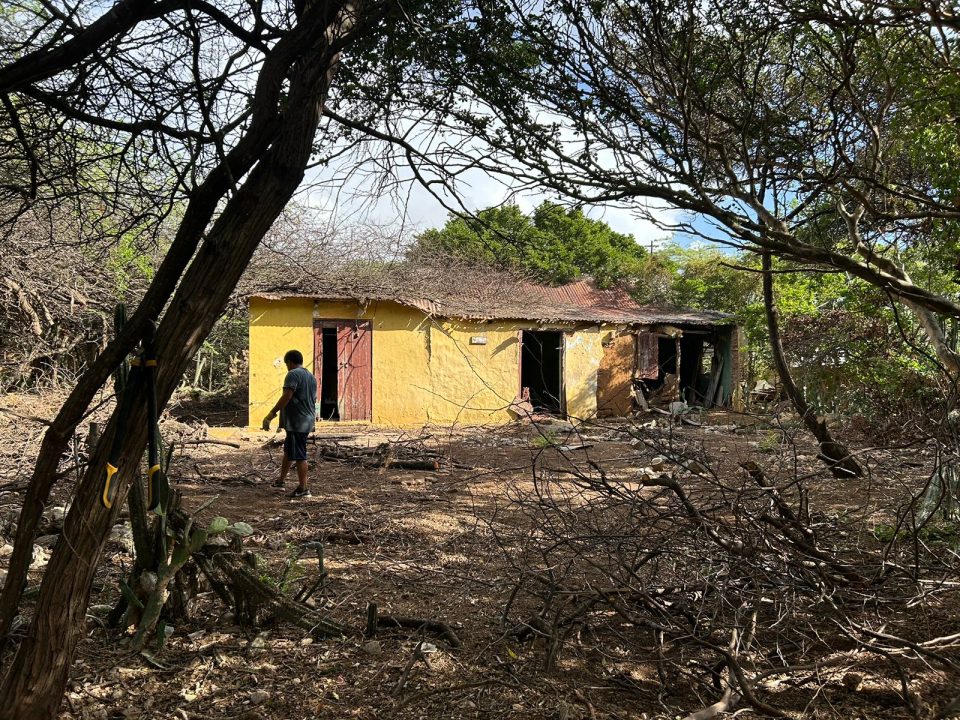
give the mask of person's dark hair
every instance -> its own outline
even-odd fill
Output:
[[[302,365],[304,360],[303,356],[301,352],[297,350],[290,350],[285,354],[283,359],[284,363],[288,363],[298,365]]]

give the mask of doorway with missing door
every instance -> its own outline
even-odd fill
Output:
[[[322,327],[320,331],[321,352],[319,366],[318,397],[319,415],[321,420],[340,420],[338,401],[338,370],[337,331],[336,327]]]
[[[315,372],[318,388],[318,415],[321,420],[367,421],[372,419],[372,331],[370,322],[362,320],[323,320],[314,322],[315,354]]]
[[[563,374],[563,334],[559,331],[532,331],[524,330],[521,335],[520,382],[522,395],[527,394],[535,412],[563,415],[564,411]]]

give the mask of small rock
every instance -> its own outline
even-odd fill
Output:
[[[43,535],[35,539],[34,544],[35,546],[39,546],[45,548],[52,548],[56,544],[59,539],[59,535]]]
[[[157,575],[153,572],[147,571],[142,573],[139,579],[139,587],[142,592],[147,595],[151,593],[156,589],[157,583]]]
[[[32,570],[40,569],[44,567],[48,564],[50,557],[50,551],[43,547],[38,546],[34,546],[33,551],[33,556],[32,561],[29,567]]]
[[[93,605],[88,608],[87,613],[91,615],[98,616],[107,616],[113,609],[113,605],[99,604],[97,605]]]
[[[301,639],[299,644],[302,646],[308,646],[314,643],[313,639],[309,637],[306,637]]]
[[[260,705],[269,700],[271,696],[270,693],[264,690],[256,690],[250,693],[249,698],[250,702],[255,705]]]
[[[132,530],[127,524],[117,524],[111,530],[108,540],[108,546],[130,553],[134,551],[134,542]]]
[[[858,691],[863,681],[863,676],[857,673],[851,673],[853,672],[844,674],[842,681],[843,684],[849,691],[854,692]]]
[[[0,546],[0,558],[7,557],[11,556],[14,550],[13,546],[8,544],[3,544],[5,545]]]
[[[363,647],[363,651],[369,655],[373,656],[377,656],[382,653],[382,649],[379,641],[375,640],[371,640],[364,643]]]
[[[251,649],[262,649],[266,647],[266,639],[267,633],[261,632],[255,637],[251,640],[248,647]]]
[[[67,507],[63,506],[52,506],[43,513],[43,519],[51,529],[55,529],[62,530],[67,511]]]

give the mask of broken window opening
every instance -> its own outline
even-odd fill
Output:
[[[729,335],[724,335],[722,331],[707,331],[696,329],[688,329],[678,336],[660,335],[656,336],[656,379],[648,370],[646,376],[642,373],[651,359],[649,351],[645,351],[642,358],[638,351],[635,385],[638,391],[643,393],[643,399],[655,405],[682,400],[688,405],[709,409],[716,406],[725,406],[729,403],[731,370],[730,345]]]
[[[338,390],[339,385],[338,370],[338,350],[337,327],[322,328],[322,361],[320,391],[320,418],[324,420],[340,420]]]
[[[529,400],[535,411],[556,414],[563,414],[562,369],[562,333],[558,331],[531,331],[523,330],[521,337],[521,392],[529,390]]]

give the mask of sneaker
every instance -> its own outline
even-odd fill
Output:
[[[311,491],[307,488],[303,488],[297,487],[289,496],[290,498],[294,498],[311,497],[312,495]]]

